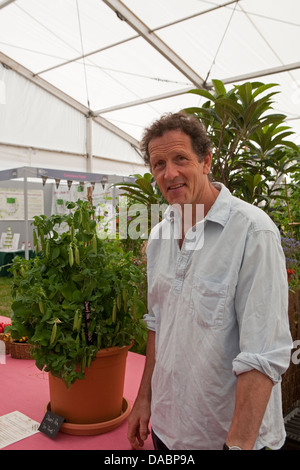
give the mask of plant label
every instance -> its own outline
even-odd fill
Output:
[[[50,411],[47,411],[38,429],[41,433],[42,432],[54,440],[61,426],[64,421],[64,418],[58,415],[57,415]]]

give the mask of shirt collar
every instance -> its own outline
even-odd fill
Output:
[[[221,183],[212,183],[220,192],[215,202],[207,214],[204,220],[207,220],[221,224],[223,226],[225,226],[228,220],[230,215],[231,205],[231,200],[232,196],[229,190]]]
[[[225,226],[229,218],[230,213],[231,201],[231,194],[229,190],[221,183],[215,183],[214,181],[213,185],[219,190],[219,194],[216,200],[211,208],[207,214],[204,220],[207,221],[207,220],[221,224],[223,226]],[[179,210],[176,206],[169,205],[164,214],[164,218],[172,222],[174,221],[176,212]]]

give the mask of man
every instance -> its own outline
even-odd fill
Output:
[[[163,221],[152,230],[147,246],[148,280],[148,313],[145,317],[149,329],[145,367],[138,395],[129,418],[128,438],[134,450],[142,447],[149,433],[150,416],[155,449],[185,450],[204,449],[243,449],[280,448],[284,443],[285,435],[281,406],[281,376],[289,365],[292,342],[288,326],[287,307],[288,290],[285,261],[277,228],[263,211],[232,196],[224,185],[210,182],[211,144],[202,125],[194,117],[178,113],[164,116],[146,130],[142,144],[147,161],[163,195],[170,205]]]

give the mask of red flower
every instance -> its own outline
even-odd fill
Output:
[[[291,269],[287,269],[288,282],[289,281],[290,281],[293,276],[295,275],[295,271]]]
[[[1,322],[0,325],[0,334],[3,333],[4,333],[4,329],[8,326],[12,326],[8,323],[5,324],[4,322]]]

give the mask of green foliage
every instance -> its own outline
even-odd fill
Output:
[[[137,221],[147,227],[147,233],[145,233],[143,238],[141,237],[134,238],[130,237],[120,239],[120,243],[125,251],[131,250],[135,258],[134,262],[139,268],[143,274],[143,279],[139,286],[139,294],[145,305],[147,304],[147,295],[148,291],[147,286],[146,251],[146,246],[150,232],[154,225],[161,221],[163,213],[166,208],[167,203],[163,197],[151,173],[146,173],[143,175],[137,174],[133,175],[136,181],[132,183],[117,183],[113,185],[121,191],[121,196],[126,196],[126,207],[128,219],[127,234],[130,223]],[[145,346],[148,333],[144,332],[144,343],[140,340],[140,345],[137,351],[145,354]],[[137,208],[141,205],[147,210],[139,212]],[[146,221],[143,218],[146,211]]]
[[[117,183],[113,185],[117,187],[121,190],[125,191],[125,195],[132,199],[135,203],[139,203],[144,204],[148,206],[152,204],[160,204],[162,197],[157,187],[153,178],[152,174],[146,172],[143,176],[139,174],[132,175],[136,178],[134,183],[129,182],[127,183]]]
[[[11,307],[12,300],[11,295],[11,277],[0,277],[0,314],[1,316],[10,317],[12,312]]]
[[[278,182],[285,174],[291,174],[296,170],[299,163],[299,148],[292,142],[285,139],[294,133],[284,123],[286,116],[281,114],[272,113],[272,97],[278,92],[268,91],[277,85],[273,84],[264,84],[260,82],[248,82],[241,85],[237,85],[228,91],[220,80],[213,80],[214,91],[210,92],[206,90],[191,90],[190,92],[201,96],[207,99],[201,107],[186,108],[186,112],[193,114],[203,122],[213,142],[214,150],[212,165],[212,175],[215,180],[224,183],[233,194],[253,204],[259,204],[263,203],[265,210],[269,210],[274,199],[278,197]]]
[[[136,178],[134,183],[116,183],[114,186],[125,192],[121,194],[127,197],[129,202],[128,207],[130,207],[136,204],[140,204],[146,207],[148,220],[147,221],[148,233],[146,234],[148,239],[150,232],[154,225],[162,220],[162,213],[168,204],[163,197],[151,173],[145,173],[143,176],[139,174],[132,175]]]
[[[34,239],[37,256],[32,260],[26,260],[16,257],[10,269],[13,274],[13,295],[11,336],[17,340],[25,335],[33,346],[33,354],[37,367],[63,379],[68,387],[78,378],[84,378],[84,368],[89,365],[100,348],[128,345],[134,339],[137,343],[145,341],[145,327],[142,317],[145,307],[139,296],[138,288],[143,278],[143,272],[133,262],[132,253],[124,251],[117,240],[104,240],[98,237],[94,209],[90,207],[88,201],[69,202],[68,209],[72,209],[69,215],[53,215],[48,218],[43,215],[34,218]],[[85,316],[85,305],[87,301],[90,311],[90,319]],[[57,228],[65,225],[65,229],[59,236]]]
[[[272,216],[276,225],[280,227],[282,233],[289,235],[299,241],[300,239],[300,208],[299,204],[300,196],[300,172],[296,172],[293,177],[289,182],[285,182],[280,192],[280,196],[273,206]]]

